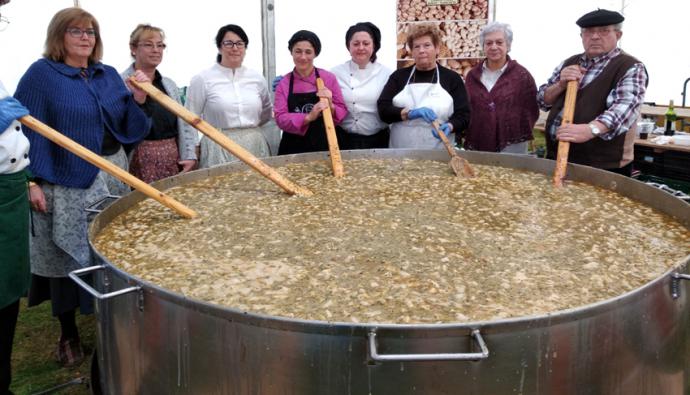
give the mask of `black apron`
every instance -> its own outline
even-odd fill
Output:
[[[309,152],[328,151],[328,145],[325,127],[322,114],[318,118],[310,123],[304,136],[301,136],[283,131],[278,151],[278,155],[282,155]],[[315,92],[303,93],[293,93],[294,71],[290,75],[290,83],[287,104],[289,113],[301,113],[308,114],[320,99]],[[318,69],[315,68],[315,77],[319,78]]]

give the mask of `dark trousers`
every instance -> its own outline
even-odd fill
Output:
[[[633,172],[633,166],[632,162],[627,165],[620,168],[612,169],[605,169],[605,170],[618,174],[629,177],[631,177]]]
[[[10,394],[9,389],[11,379],[11,354],[14,336],[19,310],[19,300],[9,305],[0,309],[0,395]]]
[[[389,144],[390,133],[389,128],[382,129],[374,135],[368,136],[351,133],[341,130],[338,126],[338,138],[341,149],[346,150],[367,149],[384,148],[388,148]]]

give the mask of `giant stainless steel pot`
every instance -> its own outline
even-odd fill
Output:
[[[450,324],[390,325],[341,323],[301,320],[254,314],[186,298],[124,272],[94,249],[99,265],[70,274],[96,297],[97,331],[101,385],[106,394],[532,394],[681,394],[690,392],[690,346],[687,269],[690,256],[676,263],[668,272],[636,290],[594,304],[538,316],[480,322],[461,322]],[[591,168],[571,165],[568,170],[569,179],[584,181],[623,194],[671,215],[690,228],[690,205],[662,191],[625,177]],[[473,163],[508,167],[552,174],[552,162],[523,156],[469,152],[462,155]],[[412,158],[448,161],[446,151],[373,150],[343,152],[343,158]],[[145,197],[137,192],[118,200],[97,216],[90,226],[90,241],[118,215]],[[211,176],[246,169],[239,163],[173,177],[156,184],[162,189]],[[324,152],[271,158],[266,161],[272,165],[326,159]],[[94,273],[94,289],[78,279],[86,272]]]

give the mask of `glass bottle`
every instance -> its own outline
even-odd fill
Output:
[[[670,103],[665,115],[666,122],[664,135],[672,136],[675,132],[677,115],[674,110],[674,105],[673,100],[670,100]]]

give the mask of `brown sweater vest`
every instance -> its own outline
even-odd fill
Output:
[[[622,51],[621,54],[610,60],[604,70],[592,81],[586,86],[578,90],[573,121],[574,124],[586,124],[592,121],[606,110],[606,98],[622,78],[629,68],[640,61]],[[615,169],[623,167],[633,160],[635,132],[635,125],[625,133],[617,136],[609,141],[596,137],[584,143],[571,143],[569,152],[568,161],[574,163],[605,169]],[[554,103],[549,113],[546,124],[546,130],[549,130],[555,118],[563,109],[565,97],[564,92]],[[547,158],[555,159],[558,142],[547,134]],[[575,55],[566,60],[563,67],[577,64],[581,55]]]

